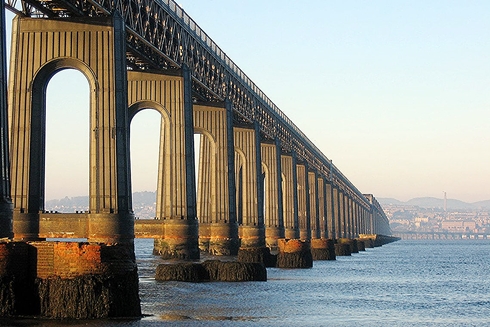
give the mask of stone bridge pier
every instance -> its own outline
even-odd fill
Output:
[[[236,212],[235,163],[233,119],[233,113],[231,103],[227,101],[223,105],[197,104],[193,105],[194,123],[194,132],[200,134],[200,147],[197,201],[197,209],[199,220],[199,241],[201,250],[217,255],[237,255],[240,244]]]
[[[237,215],[237,219],[239,226],[239,235],[241,240],[240,247],[245,250],[252,249],[259,249],[265,247],[265,230],[263,206],[264,201],[263,192],[264,181],[262,175],[260,137],[257,125],[252,126],[234,126],[235,170]]]
[[[13,25],[11,71],[9,90],[11,189],[13,204],[13,240],[2,243],[0,247],[0,262],[3,290],[8,290],[1,309],[1,315],[39,315],[44,317],[67,318],[137,317],[141,314],[138,291],[138,279],[134,253],[134,217],[132,213],[128,137],[128,113],[127,109],[125,27],[121,18],[116,15],[112,17],[73,19],[68,20],[15,18]],[[87,242],[52,242],[40,237],[40,216],[44,213],[46,85],[56,72],[69,68],[77,69],[84,74],[90,84],[90,149],[89,212],[86,217]],[[3,236],[9,236],[8,223],[4,212],[1,217]],[[2,138],[6,131],[2,117]],[[2,162],[4,175],[6,163]]]
[[[200,257],[198,244],[199,234],[199,228],[196,213],[195,169],[194,164],[192,98],[191,93],[191,82],[188,69],[184,67],[178,76],[141,72],[128,72],[128,93],[129,115],[131,120],[140,110],[151,109],[158,111],[161,115],[161,126],[156,207],[156,219],[161,221],[161,230],[160,237],[155,239],[154,253],[167,258],[196,259]]]
[[[266,246],[275,251],[278,246],[278,239],[285,238],[284,215],[284,207],[283,184],[281,161],[281,149],[278,139],[273,142],[261,143],[262,170],[264,183],[264,217],[266,233]]]

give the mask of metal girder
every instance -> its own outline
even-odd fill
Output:
[[[128,67],[137,70],[162,70],[167,71],[177,69],[184,64],[190,69],[193,80],[193,91],[195,100],[213,102],[228,99],[232,102],[236,120],[240,122],[259,122],[261,135],[270,140],[278,139],[284,152],[295,152],[299,159],[308,163],[309,167],[321,172],[334,183],[345,189],[350,189],[360,199],[365,198],[315,145],[305,135],[249,78],[173,0],[4,0],[9,10],[31,17],[75,17],[86,16],[91,17],[118,14],[122,16],[125,22],[127,31]]]

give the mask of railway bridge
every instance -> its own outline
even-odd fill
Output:
[[[1,3],[1,25],[5,26],[5,8],[17,14],[13,22],[10,69],[10,75],[7,83],[5,28],[0,35],[0,111],[1,135],[0,238],[4,238],[0,252],[6,270],[25,271],[23,279],[36,278],[44,283],[36,288],[59,289],[68,287],[65,281],[97,275],[129,286],[109,290],[115,304],[120,294],[134,294],[126,304],[109,306],[107,316],[138,315],[137,280],[133,243],[134,236],[155,238],[155,251],[166,257],[197,260],[201,250],[220,255],[236,255],[240,249],[277,248],[278,239],[326,239],[355,238],[362,234],[391,235],[388,220],[374,197],[360,192],[342,173],[247,76],[173,0],[7,0]],[[49,213],[44,208],[46,85],[57,71],[69,68],[81,71],[90,84],[90,136],[89,211],[82,213]],[[149,222],[135,221],[132,206],[129,142],[131,121],[141,110],[157,110],[161,116],[161,124],[156,219]],[[84,238],[88,242],[48,242],[46,237]],[[200,134],[200,162],[195,168],[194,134]],[[41,309],[41,315],[54,316],[58,314],[52,300]],[[1,314],[25,314],[14,305]],[[98,314],[86,311],[84,318]],[[9,260],[14,255],[23,260]]]

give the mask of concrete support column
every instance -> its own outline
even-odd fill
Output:
[[[210,231],[210,226],[213,220],[213,214],[215,210],[216,191],[213,187],[216,177],[214,174],[214,153],[215,151],[213,142],[209,138],[202,134],[200,134],[200,141],[198,170],[197,191],[197,215],[199,222],[199,246],[201,251],[209,252],[211,232]],[[194,123],[197,124],[196,109],[194,107]],[[195,131],[197,130],[195,125]]]
[[[250,128],[234,127],[235,159],[235,167],[237,190],[237,218],[239,225],[239,232],[242,248],[256,248],[265,247],[265,232],[263,214],[263,192],[260,153],[260,145],[258,127],[256,124],[255,128]]]
[[[309,206],[310,228],[311,234],[310,238],[315,239],[319,239],[321,230],[320,226],[319,211],[319,205],[318,180],[316,172],[309,171],[308,174],[308,187],[309,191],[308,195],[309,201]]]
[[[339,208],[340,228],[340,237],[342,238],[346,238],[347,236],[347,231],[346,224],[347,226],[346,206],[346,197],[344,192],[340,190],[339,191]]]
[[[318,196],[318,211],[319,233],[319,238],[325,239],[328,238],[328,231],[327,218],[326,211],[327,213],[326,194],[326,186],[325,181],[322,176],[317,178]]]
[[[360,221],[361,221],[360,225],[359,234],[365,234],[367,233],[366,224],[366,217],[365,212],[366,214],[366,210],[364,207],[360,207]]]
[[[371,222],[369,213],[369,209],[365,209],[364,215],[365,223],[365,229],[364,234],[370,234],[371,232]]]
[[[10,194],[10,172],[9,157],[8,134],[8,119],[7,96],[7,80],[6,49],[5,5],[3,1],[0,4],[0,175],[0,238],[13,238],[12,215],[13,207]]]
[[[360,221],[359,216],[359,206],[357,202],[358,201],[353,200],[353,218],[354,222],[353,227],[353,237],[356,238],[357,238],[359,233],[358,233]]]
[[[344,198],[345,202],[346,225],[346,237],[352,239],[352,226],[353,222],[352,207],[352,199],[350,195],[351,194],[346,193]]]
[[[285,232],[285,239],[295,239],[299,238],[299,228],[297,208],[297,203],[296,172],[296,165],[294,156],[286,155],[281,155],[282,186],[283,194],[283,213]]]
[[[362,214],[363,212],[363,208],[361,204],[357,203],[357,219],[358,223],[357,224],[356,235],[358,238],[361,233],[362,235],[363,225],[363,218]]]
[[[131,118],[141,110],[150,108],[158,111],[161,115],[160,149],[159,156],[156,207],[156,218],[164,221],[161,238],[155,240],[154,253],[167,258],[199,259],[198,236],[198,222],[196,216],[196,206],[195,177],[193,138],[193,113],[191,93],[191,82],[189,70],[185,66],[182,71],[182,76],[174,76],[142,72],[128,72],[128,102],[130,106],[129,110]]]
[[[338,239],[342,237],[341,224],[341,208],[340,203],[341,197],[341,193],[338,188],[338,187],[333,186],[332,188],[333,200],[333,216],[334,239]]]
[[[352,199],[352,205],[351,203],[352,213],[352,222],[353,220],[352,227],[352,238],[356,238],[358,222],[357,205],[355,199]]]
[[[136,264],[134,254],[134,217],[132,212],[129,155],[129,124],[127,102],[126,48],[125,23],[117,13],[112,17],[56,19],[33,19],[19,16],[14,19],[9,92],[9,109],[11,153],[14,240],[25,241],[5,243],[7,253],[6,262],[18,262],[12,272],[16,279],[5,299],[22,299],[27,305],[14,306],[13,315],[37,315],[42,317],[78,319],[117,317],[137,317],[141,315]],[[39,239],[39,220],[44,209],[46,110],[46,86],[54,73],[67,68],[77,69],[84,74],[90,84],[90,148],[89,213],[79,216],[87,219],[86,227],[88,242],[49,242]],[[60,214],[59,218],[66,218],[75,214]],[[6,276],[8,281],[10,273],[7,268]]]
[[[269,248],[273,249],[277,249],[277,240],[284,237],[283,201],[282,197],[281,164],[280,148],[278,142],[272,144],[266,143],[261,144],[262,169],[264,178],[264,215],[266,238],[266,243]]]
[[[235,190],[233,134],[228,132],[232,129],[232,118],[231,103],[226,101],[225,106],[194,105],[194,128],[196,132],[201,134],[198,182],[198,198],[197,215],[199,219],[199,241],[201,249],[215,255],[234,255],[238,253],[239,242],[235,206],[236,197]]]
[[[309,240],[311,237],[311,225],[309,213],[310,209],[309,207],[308,186],[308,181],[307,166],[300,164],[296,164],[297,176],[297,185],[298,213],[299,227],[300,235],[300,239],[305,240]]]
[[[366,226],[367,230],[366,234],[372,234],[373,232],[372,219],[371,212],[371,208],[369,208],[366,212]]]
[[[11,131],[11,145],[12,191],[14,209],[13,218],[14,238],[20,240],[37,240],[39,231],[39,215],[44,209],[45,141],[46,85],[53,74],[65,68],[79,69],[87,78],[91,87],[90,130],[90,191],[88,237],[90,241],[103,242],[132,242],[134,235],[134,218],[132,212],[130,176],[129,170],[128,117],[126,97],[126,72],[125,27],[123,20],[118,16],[91,19],[91,24],[79,21],[42,20],[18,17],[14,19],[9,97]],[[89,55],[90,51],[95,51],[96,55]],[[105,44],[99,43],[104,38]]]
[[[325,185],[325,192],[326,212],[327,238],[334,239],[336,238],[335,220],[334,203],[334,187],[332,187],[332,183],[328,181]]]
[[[373,212],[374,211],[373,208],[371,208],[369,213],[370,229],[370,234],[375,234],[376,232],[376,223],[374,217],[375,219]]]

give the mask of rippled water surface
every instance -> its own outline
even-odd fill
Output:
[[[140,278],[140,293],[144,318],[138,321],[111,321],[71,322],[72,326],[92,325],[97,326],[158,326],[285,326],[293,324],[302,326],[490,326],[490,240],[440,241],[400,241],[346,257],[338,257],[336,261],[315,261],[312,269],[297,270],[268,268],[268,282],[226,283],[204,283],[156,282],[153,277],[160,259],[151,255],[152,240],[136,240],[136,249]],[[61,325],[55,322],[32,322],[28,325]],[[28,324],[19,320],[19,326]]]

